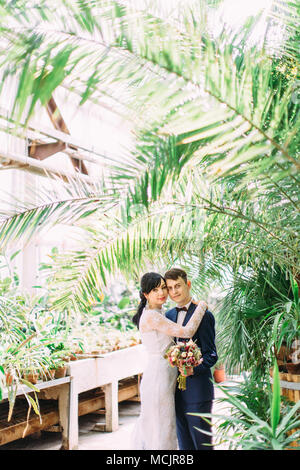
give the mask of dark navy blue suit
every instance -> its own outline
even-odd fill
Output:
[[[183,391],[176,388],[175,396],[176,418],[177,433],[180,450],[212,450],[212,447],[204,445],[206,443],[211,443],[211,437],[195,429],[194,426],[209,432],[211,431],[210,426],[205,421],[198,417],[187,415],[188,412],[197,413],[210,413],[212,408],[212,404],[214,397],[214,390],[210,368],[216,363],[218,358],[215,343],[215,320],[213,315],[210,311],[206,310],[198,329],[192,339],[193,339],[202,351],[203,362],[198,366],[194,368],[194,374],[186,378],[186,390]],[[183,322],[183,327],[187,324],[193,313],[196,308],[195,304],[191,303]],[[166,313],[166,317],[172,321],[177,322],[177,311],[174,307]],[[187,341],[187,339],[179,339],[183,341]]]

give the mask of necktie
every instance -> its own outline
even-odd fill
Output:
[[[185,307],[176,307],[177,313],[179,313],[181,311],[186,311],[187,313],[187,308]]]

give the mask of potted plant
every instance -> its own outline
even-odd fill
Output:
[[[20,366],[21,378],[28,382],[32,384],[36,384],[41,377],[42,379],[43,371],[43,367],[41,367],[41,358],[39,355],[39,360],[36,360],[35,356],[32,352],[30,348],[25,348],[22,357],[18,358],[21,359]]]
[[[55,375],[54,375],[56,379],[62,378],[66,376],[67,371],[67,367],[66,363],[62,362],[59,366],[58,364],[57,367],[55,370]]]
[[[216,383],[221,383],[225,381],[226,379],[225,367],[223,363],[219,362],[217,362],[214,368],[213,376]]]
[[[67,357],[67,350],[68,349],[64,348],[63,349],[53,352],[51,359],[53,363],[52,368],[54,376],[56,379],[65,377],[66,376],[67,368],[67,364],[69,361],[69,357]]]
[[[22,377],[27,381],[33,384],[37,384],[37,383],[39,379],[39,373],[36,369],[28,367],[30,368],[23,370]]]

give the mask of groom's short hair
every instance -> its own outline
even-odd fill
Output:
[[[164,276],[165,280],[169,279],[176,280],[180,277],[184,280],[185,283],[187,283],[187,273],[183,270],[179,268],[172,268],[166,272]]]

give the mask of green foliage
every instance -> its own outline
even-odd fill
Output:
[[[4,83],[14,76],[18,84],[11,119],[27,124],[38,102],[46,103],[52,92],[63,83],[65,89],[79,94],[83,103],[99,104],[103,96],[108,97],[115,111],[132,122],[136,140],[134,149],[117,162],[112,155],[105,159],[105,171],[99,182],[88,184],[75,177],[66,182],[56,179],[52,189],[39,190],[34,203],[29,199],[12,208],[8,201],[1,214],[0,241],[4,248],[20,239],[27,241],[36,232],[57,223],[78,224],[84,219],[83,248],[74,252],[53,255],[49,268],[53,290],[51,294],[53,307],[62,311],[90,311],[112,276],[120,272],[136,281],[148,266],[161,266],[193,260],[196,284],[200,291],[212,281],[222,282],[222,271],[231,270],[234,281],[220,308],[221,348],[226,349],[229,367],[258,368],[265,374],[273,345],[285,339],[292,340],[299,327],[298,302],[283,277],[299,279],[299,101],[296,97],[299,67],[297,22],[300,14],[296,2],[275,0],[267,14],[268,24],[260,41],[254,41],[260,16],[250,18],[236,31],[222,24],[219,34],[209,29],[210,1],[177,11],[178,16],[164,17],[159,3],[148,5],[131,1],[59,2],[44,2],[40,10],[33,1],[35,26],[31,27],[26,3],[18,2],[13,9],[3,1],[1,15],[12,22],[4,22],[0,69]],[[282,40],[273,41],[276,28],[282,32]]]
[[[136,330],[131,322],[132,310],[129,306],[133,299],[129,297],[124,297],[121,302],[122,310],[112,302],[108,295],[103,305],[99,298],[99,305],[92,305],[79,316],[73,312],[50,310],[51,298],[47,293],[41,297],[24,294],[9,276],[0,281],[0,334],[1,338],[0,351],[0,401],[6,391],[9,402],[9,421],[13,413],[17,389],[23,385],[29,386],[29,391],[38,391],[38,389],[25,378],[27,373],[37,373],[40,380],[50,380],[52,371],[64,365],[72,352],[88,353],[97,348],[103,353],[138,344],[139,340]],[[25,394],[29,407],[33,407],[34,411],[39,414],[38,396],[34,395],[34,399],[27,391]],[[131,296],[130,290],[123,293]],[[121,330],[118,338],[116,329]]]
[[[272,327],[271,334],[272,334],[270,344],[275,346],[278,351],[280,347],[284,342],[289,349],[294,341],[300,338],[300,313],[299,294],[298,296],[299,289],[296,280],[290,275],[289,289],[285,292],[277,292],[277,298],[271,311],[266,317],[265,326],[269,328]],[[273,290],[274,286],[272,286]]]
[[[120,295],[121,299],[117,305],[115,301],[112,300],[110,295],[106,294],[102,302],[97,305],[93,305],[89,312],[86,311],[87,315],[91,314],[98,317],[99,321],[99,325],[107,326],[121,331],[128,331],[136,329],[132,322],[132,315],[134,314],[136,307],[136,300],[135,296],[133,296],[131,291],[128,289],[123,291]]]
[[[226,416],[219,414],[203,414],[189,413],[196,416],[200,416],[209,421],[213,418],[218,430],[214,433],[216,444],[228,443],[231,450],[286,450],[291,447],[291,442],[299,440],[300,434],[300,420],[299,416],[300,402],[295,404],[287,402],[281,404],[279,375],[277,364],[275,360],[274,367],[273,392],[272,393],[270,385],[266,382],[257,383],[256,377],[249,378],[245,377],[245,381],[235,386],[223,386],[217,385],[224,394],[224,398],[219,399],[220,402],[230,406],[231,414]],[[291,434],[289,432],[293,430],[296,431]]]
[[[299,306],[296,306],[293,300],[293,291],[292,287],[294,281],[290,282],[286,272],[276,265],[272,270],[266,265],[255,272],[248,270],[233,275],[232,284],[218,309],[217,313],[219,354],[226,363],[229,371],[233,371],[237,368],[241,370],[250,370],[254,367],[260,370],[263,375],[270,365],[274,351],[274,344],[278,349],[283,340],[290,344],[299,334]]]

